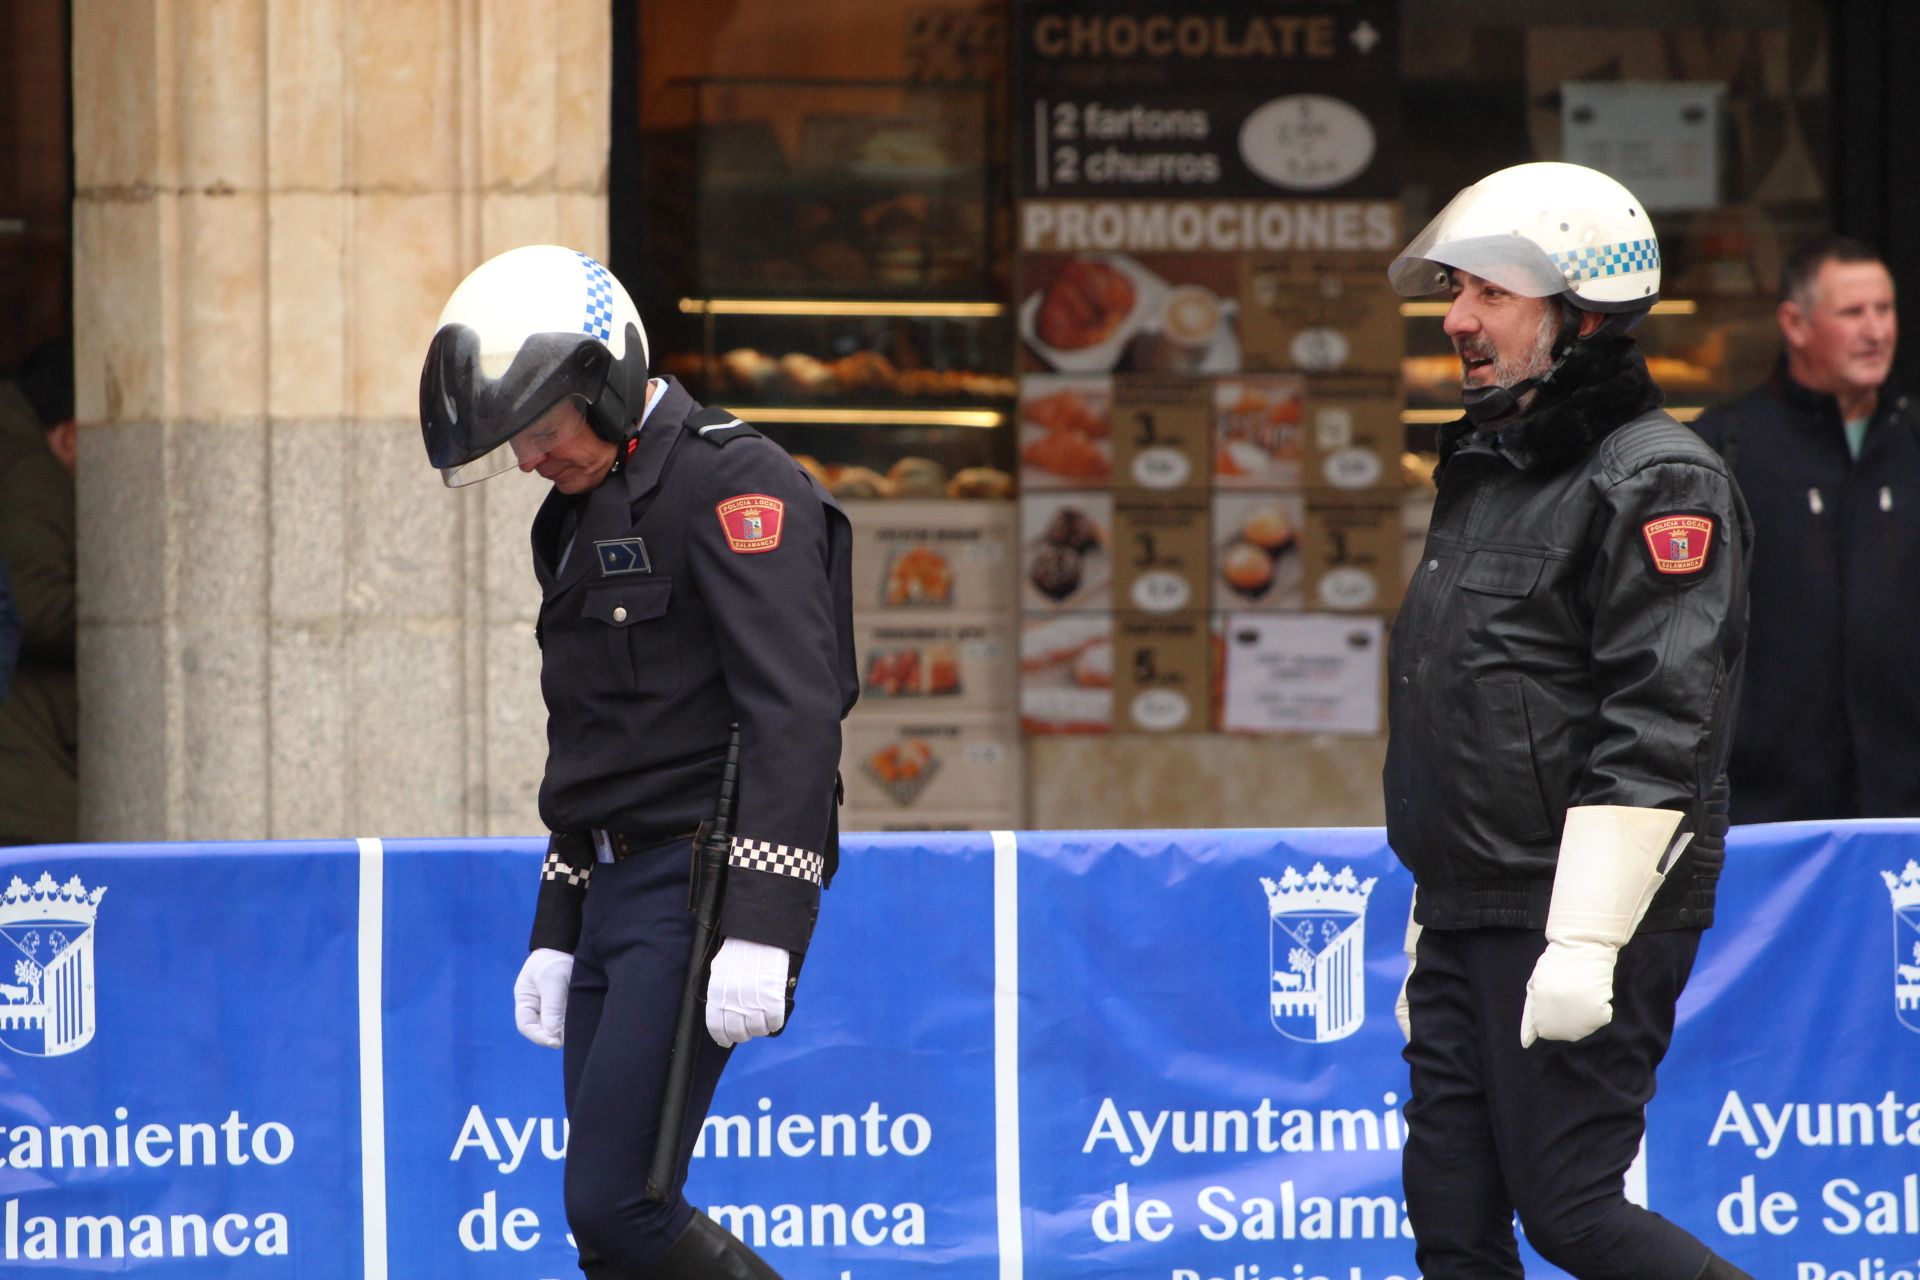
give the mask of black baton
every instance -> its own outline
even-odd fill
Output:
[[[716,932],[731,839],[739,750],[738,724],[730,726],[715,815],[694,848],[689,906],[694,918],[690,958],[683,986],[658,1125],[658,1135],[647,1178],[646,1198],[660,1203],[674,1196],[676,1175],[694,1064],[700,1048],[697,1038],[704,1033],[703,1009],[709,954]]]

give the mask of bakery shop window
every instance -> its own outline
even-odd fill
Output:
[[[1638,194],[1652,215],[1663,255],[1662,302],[1634,333],[1673,413],[1685,420],[1763,380],[1781,344],[1773,314],[1781,262],[1797,243],[1829,230],[1834,191],[1830,140],[1830,18],[1820,0],[1761,0],[1734,6],[1715,0],[1628,0],[1602,9],[1574,0],[1535,0],[1462,6],[1447,0],[1403,0],[1401,49],[1405,226],[1418,229],[1468,180],[1505,166],[1535,160],[1568,160],[1610,171]],[[1439,324],[1445,306],[1436,299],[1404,304],[1407,345],[1403,376],[1410,448],[1430,450],[1434,424],[1459,416],[1459,367]]]
[[[993,90],[982,83],[700,77],[672,82],[688,98],[687,269],[658,363],[710,403],[723,405],[786,447],[842,498],[1011,497],[1012,320],[995,282],[989,146]]]

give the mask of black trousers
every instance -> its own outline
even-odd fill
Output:
[[[690,840],[682,839],[593,868],[573,970],[564,1037],[565,1094],[570,1127],[564,1178],[565,1210],[583,1261],[607,1264],[635,1280],[643,1278],[690,1222],[695,1210],[681,1193],[693,1147],[730,1051],[715,1045],[702,1024],[673,1197],[660,1203],[644,1196],[683,980],[690,962],[692,919],[687,907]]]
[[[1624,1179],[1645,1131],[1645,1106],[1655,1091],[1655,1072],[1671,1041],[1676,1004],[1699,950],[1699,930],[1638,935],[1618,955],[1611,1023],[1580,1042],[1540,1041],[1523,1050],[1518,1037],[1526,984],[1546,941],[1540,931],[1501,929],[1448,931],[1428,928],[1420,936],[1409,992],[1412,1039],[1403,1054],[1412,1072],[1402,1176],[1419,1266],[1427,1280],[1523,1277],[1512,1224],[1516,1210],[1530,1243],[1542,1256],[1581,1280],[1696,1280],[1710,1253],[1706,1246],[1681,1228],[1624,1198]]]

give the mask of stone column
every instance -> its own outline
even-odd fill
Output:
[[[513,476],[450,492],[423,459],[415,414],[419,365],[441,304],[467,269],[514,244],[557,241],[605,256],[610,7],[602,0],[75,0],[73,10],[82,836],[97,841],[533,833],[544,733],[530,623],[537,594],[525,553],[526,525],[542,487]]]

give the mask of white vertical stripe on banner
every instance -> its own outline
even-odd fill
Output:
[[[382,1006],[384,918],[383,845],[379,839],[362,837],[359,841],[358,1001],[363,1232],[363,1273],[365,1280],[388,1280],[384,1103],[384,1052]]]
[[[999,1271],[1000,1280],[1022,1280],[1024,1267],[1020,1170],[1019,1045],[1019,1011],[1017,839],[1013,831],[993,831],[994,861],[993,935],[994,941],[994,1041],[996,1189],[998,1227]]]

